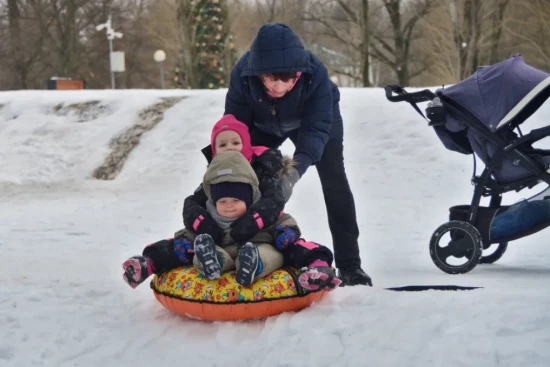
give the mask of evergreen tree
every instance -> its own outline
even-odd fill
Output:
[[[233,36],[229,33],[228,14],[228,10],[226,0],[198,0],[194,10],[194,20],[196,25],[195,40],[195,45],[194,49],[197,62],[197,71],[199,83],[199,88],[206,89],[214,89],[227,87],[229,82],[229,73],[227,69],[232,66],[236,57],[233,42]],[[175,81],[181,87],[187,87],[187,78],[180,65],[175,70],[176,74]]]

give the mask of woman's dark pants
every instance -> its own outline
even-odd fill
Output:
[[[344,167],[343,140],[329,140],[326,145],[320,161],[316,165],[322,187],[327,213],[329,227],[332,235],[335,263],[337,268],[355,267],[361,265],[358,242],[359,231],[357,223],[355,204]],[[279,148],[288,137],[296,145],[297,140],[297,131],[293,132],[288,136],[283,138],[261,132],[251,127],[252,146],[266,146],[272,148]]]

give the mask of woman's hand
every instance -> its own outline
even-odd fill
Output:
[[[285,203],[288,202],[288,201],[292,194],[294,185],[297,183],[300,178],[300,174],[296,168],[291,168],[288,175],[285,175],[281,176],[280,182],[282,190]]]

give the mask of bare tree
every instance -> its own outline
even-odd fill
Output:
[[[490,48],[489,63],[493,64],[500,60],[499,47],[502,36],[504,25],[504,19],[505,13],[509,3],[509,0],[494,0],[496,9],[492,12],[491,33],[491,43]]]
[[[451,0],[449,3],[451,18],[453,29],[453,38],[455,42],[460,62],[460,78],[462,79],[468,76],[477,68],[479,61],[479,43],[481,32],[481,18],[480,16],[481,4],[480,0],[467,0],[457,3],[457,0]],[[463,4],[463,12],[462,10],[463,19],[461,23],[459,20],[459,6]]]
[[[53,20],[41,12],[36,11],[37,4],[37,0],[8,0],[7,17],[8,21],[7,30],[8,40],[4,44],[0,53],[0,58],[3,65],[2,72],[6,74],[5,78],[8,82],[4,87],[20,89],[43,86],[43,79],[36,80],[34,74],[41,73],[41,69],[46,69],[48,64],[45,60],[47,56],[44,51],[48,31],[52,24]]]
[[[378,58],[393,69],[397,76],[398,82],[402,85],[409,85],[411,79],[425,71],[430,65],[425,64],[411,72],[411,49],[413,38],[413,32],[418,22],[429,13],[435,3],[434,0],[418,0],[408,3],[408,13],[411,14],[406,21],[403,18],[402,6],[403,4],[402,0],[383,0],[383,4],[389,15],[393,44],[387,41],[387,37],[384,37],[380,34],[375,35],[376,43],[373,43],[374,56]]]
[[[76,62],[77,54],[77,31],[77,9],[82,5],[76,0],[51,1],[53,14],[58,16],[55,22],[56,37],[51,37],[56,41],[59,59],[58,73],[65,76],[76,76],[78,67]]]
[[[434,4],[434,0],[418,0],[407,2],[407,14],[412,14],[404,16],[402,0],[381,0],[381,6],[375,6],[371,9],[368,0],[321,0],[310,6],[310,12],[304,20],[316,22],[324,27],[323,34],[337,41],[348,48],[352,57],[359,65],[359,77],[363,86],[370,86],[371,57],[388,66],[394,71],[399,82],[404,85],[408,85],[411,79],[419,74],[427,68],[426,64],[418,66],[411,56],[411,52],[414,30],[419,20],[428,14]],[[336,72],[343,73],[347,72],[335,68]],[[376,24],[371,19],[377,19]]]
[[[338,77],[343,86],[369,86],[377,83],[372,71],[379,64],[382,84],[397,79],[402,85],[431,85],[452,83],[462,80],[476,70],[479,65],[496,63],[513,54],[521,53],[529,64],[550,72],[550,0],[301,0],[222,0],[229,7],[230,17],[218,26],[231,30],[233,36],[225,39],[225,50],[244,53],[260,27],[267,22],[282,22],[293,28],[307,47],[321,57],[333,75]],[[146,88],[159,85],[159,68],[152,58],[155,49],[163,49],[167,55],[165,64],[166,88],[176,84],[170,71],[181,67],[187,79],[185,87],[198,88],[200,83],[197,68],[199,62],[196,47],[197,24],[205,24],[198,16],[199,0],[0,0],[0,51],[0,88],[8,89],[43,88],[45,80],[52,76],[84,77],[89,88],[109,88],[109,56],[105,32],[97,32],[95,25],[103,23],[111,13],[115,29],[124,33],[124,37],[114,41],[114,48],[126,53],[126,72],[117,76],[117,87]],[[234,57],[224,59],[224,68],[228,74],[236,61]]]
[[[230,15],[230,20],[229,24],[231,32],[234,35],[233,44],[239,55],[247,51],[259,28],[264,24],[277,22],[286,24],[294,30],[300,36],[304,34],[304,25],[302,19],[302,15],[307,4],[311,0],[256,0],[252,1],[248,0],[228,0],[227,4]]]
[[[46,2],[39,0],[27,0],[32,8],[33,16],[38,20],[40,32],[45,36],[45,46],[49,50],[45,59],[41,60],[41,64],[48,67],[54,73],[59,76],[74,77],[82,77],[82,71],[88,57],[88,53],[92,51],[87,47],[88,41],[89,29],[100,22],[99,17],[112,7],[112,1],[64,0],[50,0]],[[94,34],[99,34],[94,28]]]
[[[361,52],[362,74],[362,82],[364,87],[371,87],[370,76],[371,69],[370,60],[370,41],[369,18],[369,0],[361,0],[362,9],[362,13],[359,21],[362,32]]]
[[[286,0],[268,0],[260,1],[256,0],[256,9],[259,17],[267,23],[271,23],[275,21],[276,17],[282,12],[284,12]]]
[[[425,36],[418,40],[415,52],[419,58],[431,59],[430,67],[420,77],[426,82],[431,85],[453,83],[460,80],[460,74],[459,65],[455,42],[453,38],[453,26],[450,17],[450,13],[448,3],[442,2],[437,4],[424,21],[419,24],[419,31]]]
[[[16,0],[8,0],[8,12],[9,44],[10,53],[14,62],[13,68],[14,68],[18,76],[16,83],[14,87],[18,89],[26,87],[26,81],[27,77],[26,68],[24,68],[23,56],[21,53],[21,37],[20,20],[21,16],[19,8],[19,2]]]
[[[149,40],[149,35],[144,32],[145,27],[142,26],[147,16],[147,0],[128,0],[121,9],[119,17],[121,29],[123,30],[124,36],[124,53],[131,56],[125,60],[126,66],[126,71],[124,74],[124,88],[132,88],[141,84],[148,78],[143,76],[148,68],[147,65],[152,64],[152,51],[149,56],[149,61],[140,56],[142,49],[146,46]]]
[[[154,52],[159,49],[165,51],[167,59],[163,62],[165,89],[175,86],[173,70],[177,67],[181,49],[179,41],[180,34],[177,10],[178,6],[178,1],[128,0],[116,13],[117,25],[124,34],[123,39],[118,41],[118,46],[126,53],[126,71],[118,77],[125,88],[160,88],[160,77],[159,66],[153,59]],[[104,60],[108,60],[105,51],[104,35],[100,40],[102,53],[100,58],[92,62],[103,64]],[[105,64],[103,73],[108,73],[108,64]]]
[[[472,74],[481,64],[497,62],[507,53],[501,42],[506,21],[505,16],[509,0],[447,0],[440,2],[433,12],[433,17],[429,17],[422,25],[422,32],[425,36],[422,42],[426,50],[426,57],[430,57],[434,61],[430,71],[435,80],[452,83],[462,80]]]
[[[225,77],[227,81],[227,84],[229,84],[231,73],[233,68],[237,61],[237,53],[235,47],[234,37],[232,32],[232,28],[233,22],[231,21],[230,14],[229,6],[228,2],[223,2],[221,5],[223,9],[224,13],[229,15],[223,19],[222,27],[230,32],[227,38],[226,36],[224,47],[225,48],[224,55],[224,63],[222,66],[225,71]]]
[[[531,1],[523,1],[515,5],[513,12],[518,14],[504,26],[504,32],[515,40],[517,40],[516,52],[520,52],[529,58],[532,64],[550,72],[550,0],[533,0]]]
[[[198,60],[195,54],[195,39],[197,22],[202,20],[195,20],[195,11],[198,4],[198,0],[177,0],[177,10],[179,35],[180,55],[179,55],[184,72],[188,79],[187,82],[190,88],[199,88],[199,79],[197,71]]]
[[[319,0],[309,4],[303,19],[308,22],[321,26],[321,31],[316,27],[311,28],[307,33],[314,35],[313,39],[323,37],[330,39],[333,43],[333,47],[328,46],[334,56],[338,51],[349,57],[350,63],[343,63],[339,62],[332,57],[326,56],[328,66],[337,74],[345,75],[353,79],[358,79],[364,87],[372,86],[369,78],[370,66],[370,59],[369,55],[370,47],[370,12],[368,0],[353,1],[339,0],[330,1],[324,0]],[[355,64],[359,66],[356,71]]]

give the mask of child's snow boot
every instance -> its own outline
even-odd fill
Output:
[[[147,257],[139,256],[133,256],[124,262],[122,266],[124,271],[123,277],[124,281],[130,285],[134,289],[140,284],[146,280],[149,276],[153,274],[154,270],[154,265],[151,259]]]
[[[212,280],[220,278],[222,269],[216,248],[216,244],[211,236],[207,234],[201,234],[196,237],[194,244],[194,251],[195,255],[202,266],[204,275],[206,279]]]
[[[302,287],[310,291],[323,290],[333,290],[341,284],[341,280],[337,278],[336,274],[328,264],[327,262],[320,260],[316,260],[307,267],[300,268],[299,282]]]
[[[252,284],[256,276],[262,272],[263,268],[263,264],[259,256],[258,247],[248,241],[239,251],[238,256],[239,267],[236,273],[236,282],[244,286],[248,286]]]

